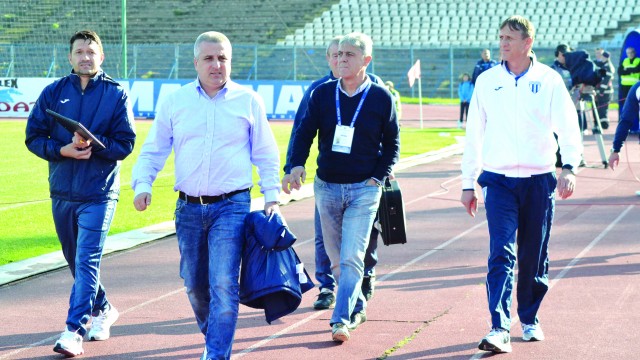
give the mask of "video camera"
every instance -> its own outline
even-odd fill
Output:
[[[602,80],[608,73],[607,69],[601,68],[594,64],[589,58],[589,54],[583,50],[578,50],[564,53],[565,62],[564,66],[568,69],[574,86],[580,84],[595,86],[601,82]]]

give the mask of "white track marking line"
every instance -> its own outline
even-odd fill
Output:
[[[566,265],[563,269],[549,284],[549,290],[551,290],[579,261],[609,233],[617,224],[623,218],[634,208],[634,205],[630,205],[615,219],[588,245],[575,257],[574,257],[570,263]],[[493,353],[491,352],[479,350],[468,360],[474,360],[482,358],[484,354],[493,355]],[[512,327],[519,322],[519,317],[515,316],[512,320]]]
[[[486,224],[486,220],[480,223],[454,237],[441,244],[435,248],[417,257],[391,272],[386,274],[375,282],[384,282],[394,275],[404,270],[408,267],[425,258],[449,246],[469,233]],[[321,310],[323,311],[316,312],[309,316],[270,336],[248,347],[232,357],[232,359],[236,359],[249,353],[286,334],[304,324],[328,311],[329,310]]]

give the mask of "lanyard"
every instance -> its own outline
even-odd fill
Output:
[[[350,127],[353,128],[357,117],[360,111],[362,106],[371,86],[370,82],[365,89],[358,105],[354,114],[351,122]],[[335,99],[336,99],[337,125],[340,126],[342,125],[341,112],[340,112],[339,89],[339,79],[336,86]]]

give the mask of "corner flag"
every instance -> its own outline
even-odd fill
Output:
[[[411,87],[413,87],[415,80],[420,78],[421,76],[420,62],[419,58],[415,63],[409,70],[407,74],[410,88]]]

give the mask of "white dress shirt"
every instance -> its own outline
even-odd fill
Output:
[[[279,177],[279,152],[267,120],[263,102],[257,93],[229,80],[212,99],[207,95],[197,79],[166,97],[160,106],[153,124],[143,146],[132,174],[132,186],[136,195],[145,192],[151,193],[152,184],[173,149],[175,153],[175,191],[181,191],[191,196],[214,196],[252,187],[252,164],[257,167],[260,179],[258,183],[265,198],[265,202],[277,201],[280,186]]]

